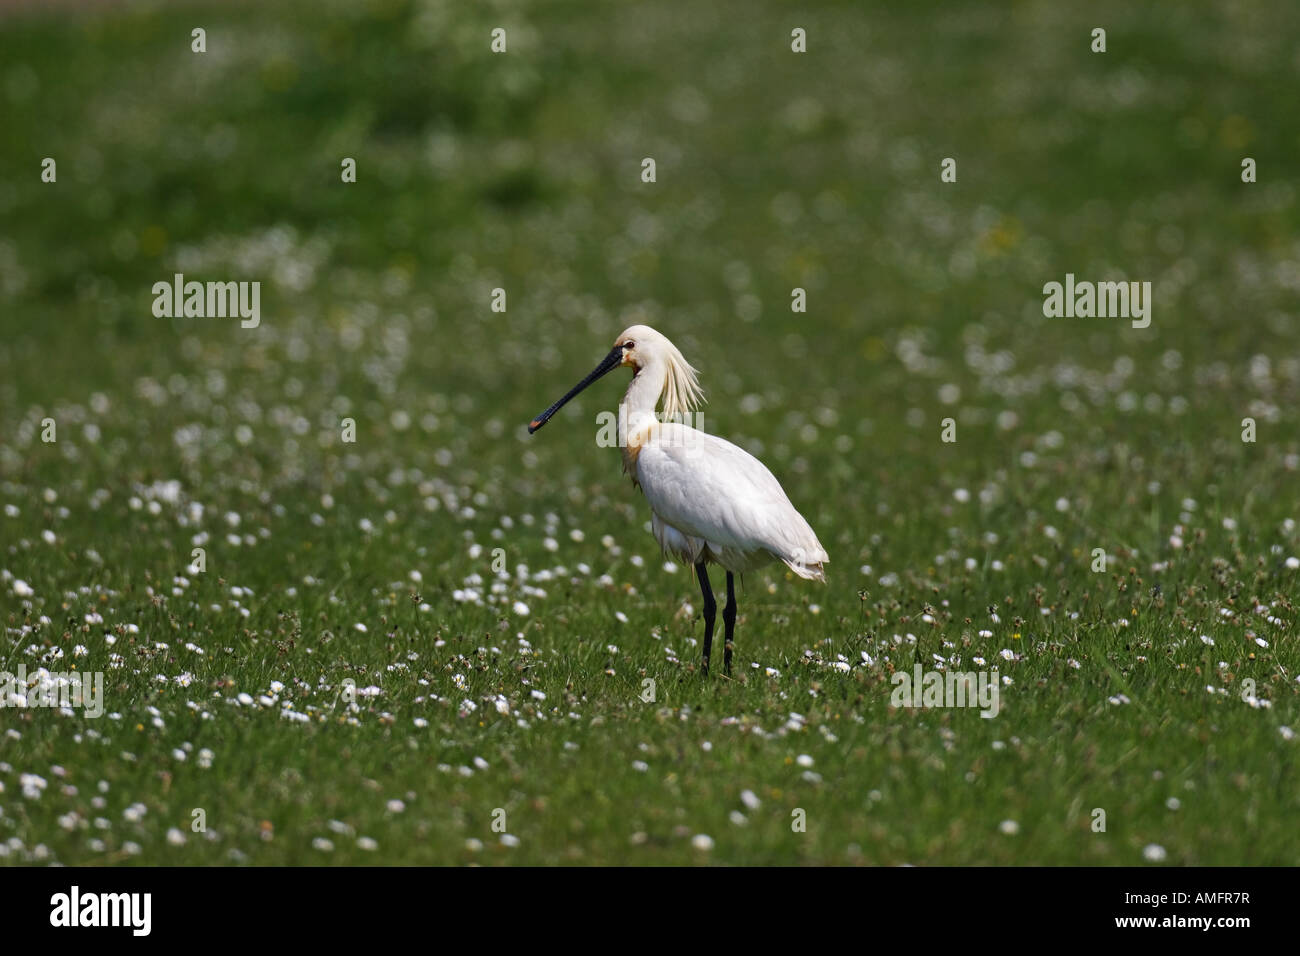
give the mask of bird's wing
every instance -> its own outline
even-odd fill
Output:
[[[677,423],[658,425],[638,454],[636,466],[638,481],[650,504],[663,520],[686,534],[706,539],[713,548],[752,552],[763,549],[788,564],[819,565],[829,559],[807,521],[796,510],[775,477],[757,458],[730,442]]]

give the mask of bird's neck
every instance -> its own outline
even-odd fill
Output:
[[[625,394],[623,405],[631,421],[636,416],[653,418],[656,407],[661,396],[666,382],[667,372],[663,365],[657,362],[642,366],[633,377]]]
[[[642,446],[657,422],[655,411],[666,381],[666,368],[656,363],[641,367],[634,376],[626,392],[619,411],[619,434],[625,472],[637,483],[636,462]]]

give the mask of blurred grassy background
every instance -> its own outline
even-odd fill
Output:
[[[1120,358],[1131,382],[1184,383],[1198,363],[1228,362],[1237,374],[1255,354],[1288,358],[1298,277],[1292,156],[1298,132],[1286,119],[1293,63],[1283,5],[1185,4],[1174,10],[1068,10],[1051,3],[861,12],[852,4],[822,6],[802,20],[778,8],[539,4],[474,7],[383,2],[339,5],[305,18],[288,6],[120,6],[6,19],[3,290],[5,406],[15,410],[63,398],[62,381],[111,389],[147,373],[159,378],[199,366],[228,372],[237,393],[249,361],[279,361],[290,338],[301,337],[299,367],[323,356],[356,400],[377,396],[363,348],[337,347],[349,329],[376,345],[386,329],[401,328],[409,345],[384,368],[382,389],[416,408],[436,391],[467,394],[513,424],[583,366],[634,316],[661,325],[705,372],[719,431],[746,429],[736,399],[755,390],[795,417],[822,401],[870,425],[871,458],[892,463],[869,478],[914,487],[893,465],[897,451],[933,467],[948,450],[933,441],[936,386],[955,383],[962,397],[956,416],[980,439],[1015,385],[1037,391],[1060,362],[1108,375]],[[216,321],[154,319],[148,287],[178,270],[200,278],[262,278],[266,327],[253,334]],[[1153,330],[1131,330],[1122,322],[1043,319],[1041,285],[1067,273],[1152,280],[1158,298]],[[1220,373],[1194,415],[1123,414],[1126,439],[1176,449],[1188,422],[1213,418],[1209,435],[1234,437],[1251,377]],[[1099,416],[1072,414],[1048,400],[1016,413],[1085,428]],[[511,443],[467,432],[473,457],[518,456]],[[970,364],[971,346],[1016,363],[993,377]],[[484,37],[497,22],[514,26],[508,55],[491,56]],[[814,38],[808,55],[789,53],[789,26],[798,19]],[[1094,55],[1082,38],[1104,21],[1111,50]],[[500,285],[511,295],[508,316],[488,312],[488,291]],[[189,26],[208,23],[209,53],[190,53]],[[59,160],[60,183],[50,187],[37,176],[43,156]],[[938,161],[957,158],[959,183],[939,184]],[[793,286],[809,289],[809,314],[788,311]],[[1260,183],[1240,183],[1241,156],[1259,161]],[[342,156],[360,163],[355,187],[338,181]],[[639,161],[655,156],[660,182],[641,184]],[[904,427],[908,409],[928,417],[927,428]],[[1173,348],[1184,362],[1171,372],[1160,360]],[[515,384],[520,404],[498,400]]]

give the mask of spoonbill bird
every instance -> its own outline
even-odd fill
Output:
[[[618,436],[626,472],[647,498],[652,508],[652,530],[664,553],[694,566],[702,592],[704,621],[703,670],[708,673],[717,606],[707,572],[707,563],[714,562],[726,570],[727,603],[722,613],[725,627],[724,670],[730,674],[737,609],[733,576],[779,560],[802,578],[823,581],[828,556],[808,522],[795,509],[776,478],[758,459],[731,443],[675,420],[695,410],[703,399],[695,371],[668,338],[646,325],[633,325],[619,335],[611,351],[590,374],[529,424],[529,434],[536,432],[567,402],[602,376],[619,366],[630,366],[634,373],[620,409]],[[656,406],[663,400],[662,416],[656,416]]]

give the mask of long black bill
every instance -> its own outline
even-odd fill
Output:
[[[623,349],[617,345],[596,368],[586,377],[529,424],[528,429],[530,434],[534,433],[544,425],[555,413],[575,396],[602,376],[621,365],[623,354]]]

